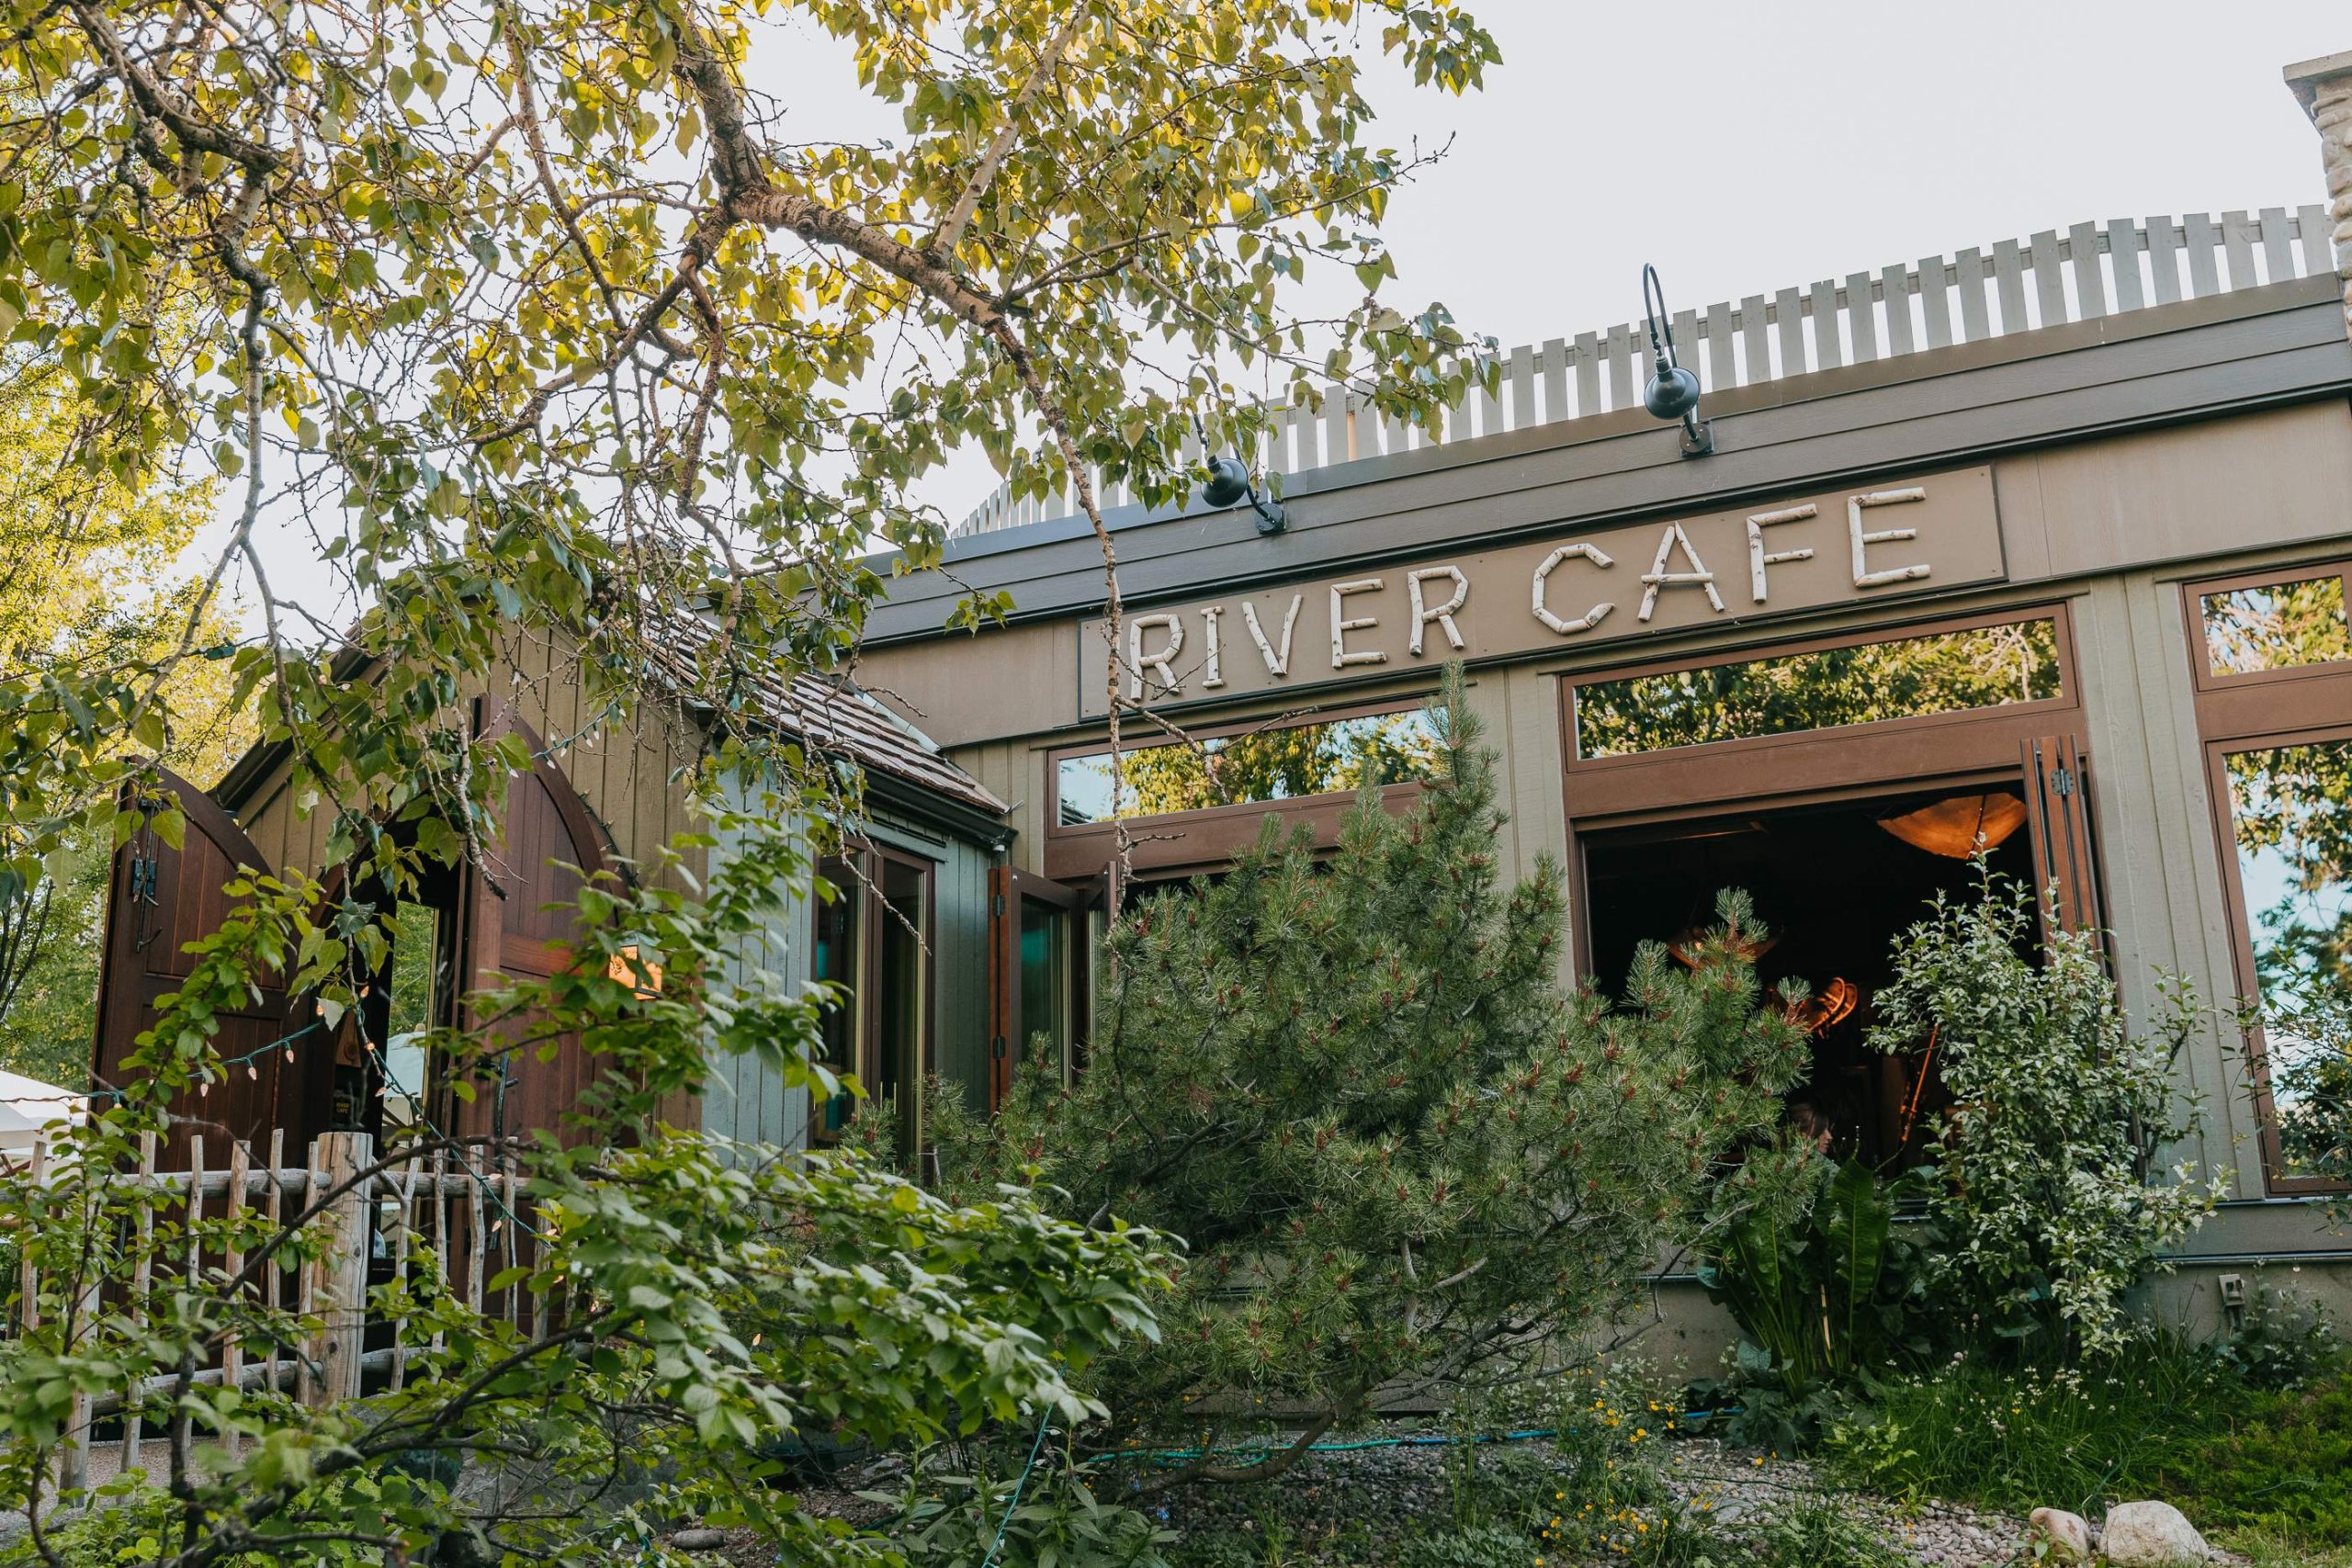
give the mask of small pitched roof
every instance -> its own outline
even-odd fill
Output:
[[[867,770],[883,773],[996,817],[1004,817],[1010,809],[993,792],[944,757],[933,740],[845,677],[801,672],[786,682],[764,676],[755,681],[756,717],[799,738],[807,745],[845,755]]]

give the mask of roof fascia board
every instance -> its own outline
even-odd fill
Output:
[[[1721,505],[1779,490],[2340,393],[2352,386],[2352,352],[2328,278],[2294,282],[1804,377],[1819,386],[1794,397],[1799,381],[1759,384],[1709,404],[1719,452],[1700,463],[1680,459],[1672,431],[1640,414],[1608,415],[1299,475],[1285,493],[1295,521],[1288,533],[1266,537],[1231,513],[1127,524],[1119,536],[1123,596],[1130,600],[1301,576],[1338,563],[1508,537],[1513,533]],[[958,579],[978,589],[1016,588],[1016,621],[1088,611],[1102,601],[1102,558],[1089,531],[1069,539],[1034,537],[956,561]],[[963,589],[922,576],[899,579],[868,622],[867,643],[940,635],[945,607]],[[1031,536],[1069,520],[1002,532]]]

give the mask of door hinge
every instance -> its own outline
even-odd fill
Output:
[[[2075,792],[2075,778],[2072,770],[2061,764],[2052,774],[2052,783],[2055,793],[2062,797],[2070,797]]]
[[[990,1044],[992,1057],[997,1060],[1004,1060],[1007,1053],[1005,1037],[999,1035],[992,1038]]]
[[[990,913],[993,918],[1003,918],[1007,911],[1007,901],[1002,894],[992,895],[990,901]]]

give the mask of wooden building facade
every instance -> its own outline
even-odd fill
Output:
[[[182,1169],[194,1139],[303,1149],[327,1131],[381,1132],[386,1121],[422,1116],[455,1136],[507,1138],[538,1129],[559,1130],[596,1069],[575,1039],[561,1041],[551,1061],[518,1048],[464,1096],[409,1038],[424,1027],[462,1022],[462,998],[500,980],[546,978],[571,960],[560,906],[598,871],[701,882],[714,852],[690,848],[666,870],[662,853],[680,833],[707,831],[684,782],[709,739],[704,722],[675,707],[648,702],[625,724],[590,707],[558,641],[521,632],[499,682],[472,700],[478,732],[518,734],[534,758],[531,771],[510,781],[501,835],[479,865],[447,868],[397,905],[392,953],[356,1011],[329,1025],[310,999],[272,991],[224,1022],[218,1044],[230,1070],[178,1105],[161,1168]],[[748,717],[863,775],[858,816],[838,825],[842,848],[821,866],[843,895],[827,906],[799,899],[735,956],[797,987],[832,981],[848,996],[827,1032],[835,1065],[900,1103],[908,1144],[919,1146],[922,1088],[933,1077],[987,1094],[987,886],[1009,836],[1001,803],[849,682],[810,677],[760,694]],[[343,874],[327,861],[331,815],[301,798],[284,748],[259,746],[209,792],[167,773],[188,826],[177,849],[143,829],[116,853],[100,990],[94,1087],[112,1087],[159,997],[187,973],[184,943],[215,931],[231,904],[220,889],[240,871],[303,871],[340,892]],[[822,1141],[843,1108],[815,1106],[754,1058],[713,1062],[704,1092],[666,1108],[672,1124],[787,1147]]]
[[[2188,975],[2219,1008],[2177,1072],[2199,1130],[2174,1156],[2229,1179],[2233,1199],[2195,1238],[2175,1292],[2211,1311],[2213,1278],[2278,1262],[2303,1268],[2300,1285],[2352,1299],[2352,1236],[2328,1224],[2316,1184],[2281,1161],[2272,1105],[2227,1006],[2264,998],[2318,963],[2287,931],[2352,934],[2352,870],[2339,852],[2352,750],[2352,214],[2313,207],[2091,223],[1684,312],[1674,322],[1682,364],[1700,374],[1713,450],[1697,457],[1639,403],[1646,345],[1633,324],[1517,349],[1438,437],[1385,424],[1342,389],[1280,418],[1259,466],[1282,474],[1285,527],[1267,534],[1250,507],[1148,510],[1110,495],[1126,614],[1116,648],[1104,636],[1100,548],[1066,496],[989,502],[958,531],[942,570],[899,578],[871,622],[862,669],[995,795],[1014,804],[997,1019],[1012,1055],[1042,1027],[1065,1053],[1082,1048],[1085,998],[1058,954],[1087,950],[1122,815],[1139,880],[1215,871],[1275,812],[1329,837],[1372,758],[1404,795],[1429,739],[1416,714],[1455,658],[1501,761],[1507,863],[1525,873],[1544,854],[1566,866],[1572,937],[1563,968],[1611,982],[1640,939],[1668,941],[1702,917],[1717,886],[1747,886],[1783,940],[1761,966],[1840,998],[1804,1110],[1856,1153],[1892,1157],[1938,1092],[1923,1054],[1885,1058],[1860,1046],[1889,943],[1939,890],[1962,890],[1980,834],[1996,868],[2057,890],[2049,919],[2103,931],[2129,1010],[2150,1017],[2159,969]],[[1105,715],[1111,681],[1194,743],[1136,719],[1125,724],[1126,795],[1109,792]],[[1008,623],[973,634],[941,629],[960,595],[1002,590],[1016,606]],[[2348,56],[2303,69],[2311,81],[2352,75]]]

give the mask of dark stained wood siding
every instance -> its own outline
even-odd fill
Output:
[[[238,905],[223,889],[243,871],[265,874],[274,869],[244,832],[213,801],[187,781],[165,770],[160,783],[175,796],[187,820],[182,849],[174,850],[146,827],[114,853],[103,954],[94,1066],[96,1089],[121,1087],[137,1037],[155,1022],[157,999],[178,989],[194,967],[186,945],[217,931]],[[290,1032],[289,1010],[283,991],[266,988],[244,1007],[219,1015],[214,1044],[225,1060],[261,1051],[250,1063],[232,1066],[205,1091],[185,1090],[172,1101],[169,1136],[159,1151],[160,1169],[185,1169],[192,1138],[204,1135],[216,1150],[223,1138],[265,1142],[271,1127],[286,1127],[289,1147],[300,1147],[324,1127],[329,1059],[312,1039],[292,1043],[293,1050],[260,1050]]]

